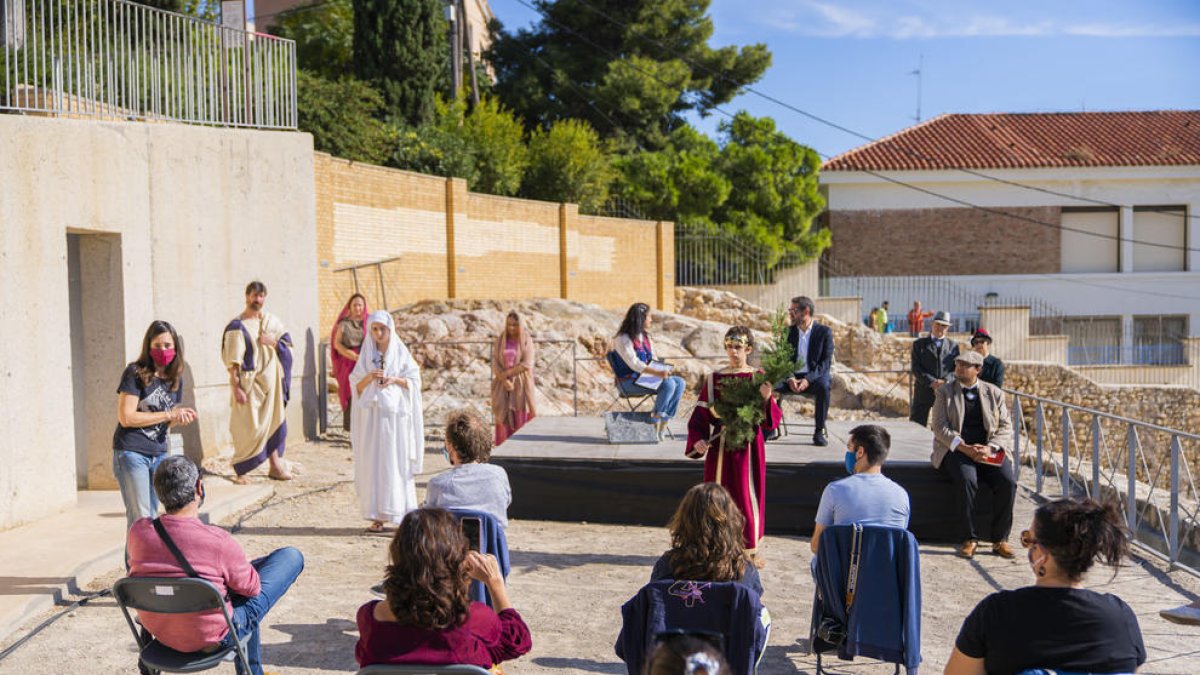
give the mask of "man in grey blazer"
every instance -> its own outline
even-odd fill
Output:
[[[958,522],[961,543],[957,551],[962,558],[972,558],[978,545],[974,526],[975,499],[981,482],[993,492],[990,535],[993,541],[992,552],[1004,558],[1014,558],[1014,552],[1007,542],[1012,526],[1012,514],[1016,488],[1014,466],[1008,445],[1012,436],[1012,423],[1002,390],[978,378],[984,359],[978,352],[968,351],[956,356],[954,379],[937,389],[933,410],[933,441],[932,464],[954,482],[955,499],[953,516]]]

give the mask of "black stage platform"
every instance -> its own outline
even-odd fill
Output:
[[[514,494],[509,513],[512,518],[664,526],[686,490],[702,479],[702,461],[684,458],[685,421],[672,422],[677,438],[654,445],[614,445],[607,443],[602,417],[537,417],[493,452],[491,461],[507,470]],[[766,533],[810,536],[821,493],[828,482],[846,476],[843,460],[849,430],[861,422],[829,421],[829,447],[812,447],[810,434],[792,435],[767,444]],[[950,481],[932,468],[929,459],[933,433],[906,420],[877,421],[892,435],[892,448],[883,472],[908,490],[912,503],[910,530],[922,541],[952,542],[957,538],[950,518],[953,502]],[[988,510],[986,487],[980,491],[981,518]],[[986,527],[976,527],[981,537],[988,539]]]

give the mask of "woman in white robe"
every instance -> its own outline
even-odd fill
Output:
[[[349,377],[353,393],[351,438],[355,468],[355,486],[363,518],[372,521],[368,531],[381,532],[385,523],[399,523],[408,512],[419,507],[413,477],[423,469],[424,437],[419,369],[409,350],[396,335],[392,316],[386,311],[375,311],[368,318],[368,333],[363,342],[359,359]]]

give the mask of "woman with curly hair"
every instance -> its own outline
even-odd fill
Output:
[[[468,550],[467,541],[453,515],[444,509],[422,508],[406,514],[389,547],[390,562],[383,585],[386,600],[368,602],[356,613],[360,637],[356,646],[356,659],[360,666],[375,664],[412,664],[431,665],[468,664],[488,668],[527,653],[532,646],[529,629],[510,602],[496,558]],[[495,610],[482,603],[469,601],[468,590],[472,579],[482,582],[490,593]]]
[[[672,548],[663,554],[656,563],[651,574],[651,582],[666,579],[723,582],[733,581],[741,583],[761,595],[763,591],[758,571],[748,558],[742,544],[742,535],[745,519],[726,489],[719,484],[710,482],[694,485],[684,496],[668,525],[671,535]]]
[[[984,598],[965,619],[945,671],[946,675],[1010,674],[1036,668],[1099,673],[1132,673],[1148,658],[1137,619],[1129,606],[1116,596],[1083,589],[1082,578],[1097,560],[1118,567],[1128,552],[1128,535],[1117,507],[1090,499],[1062,499],[1044,504],[1037,509],[1030,529],[1021,533],[1022,545],[1028,549],[1028,562],[1036,582],[1031,586],[994,593]]]

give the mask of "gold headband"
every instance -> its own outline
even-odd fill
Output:
[[[749,346],[749,337],[745,335],[739,334],[738,335],[726,336],[724,339],[724,346]]]

